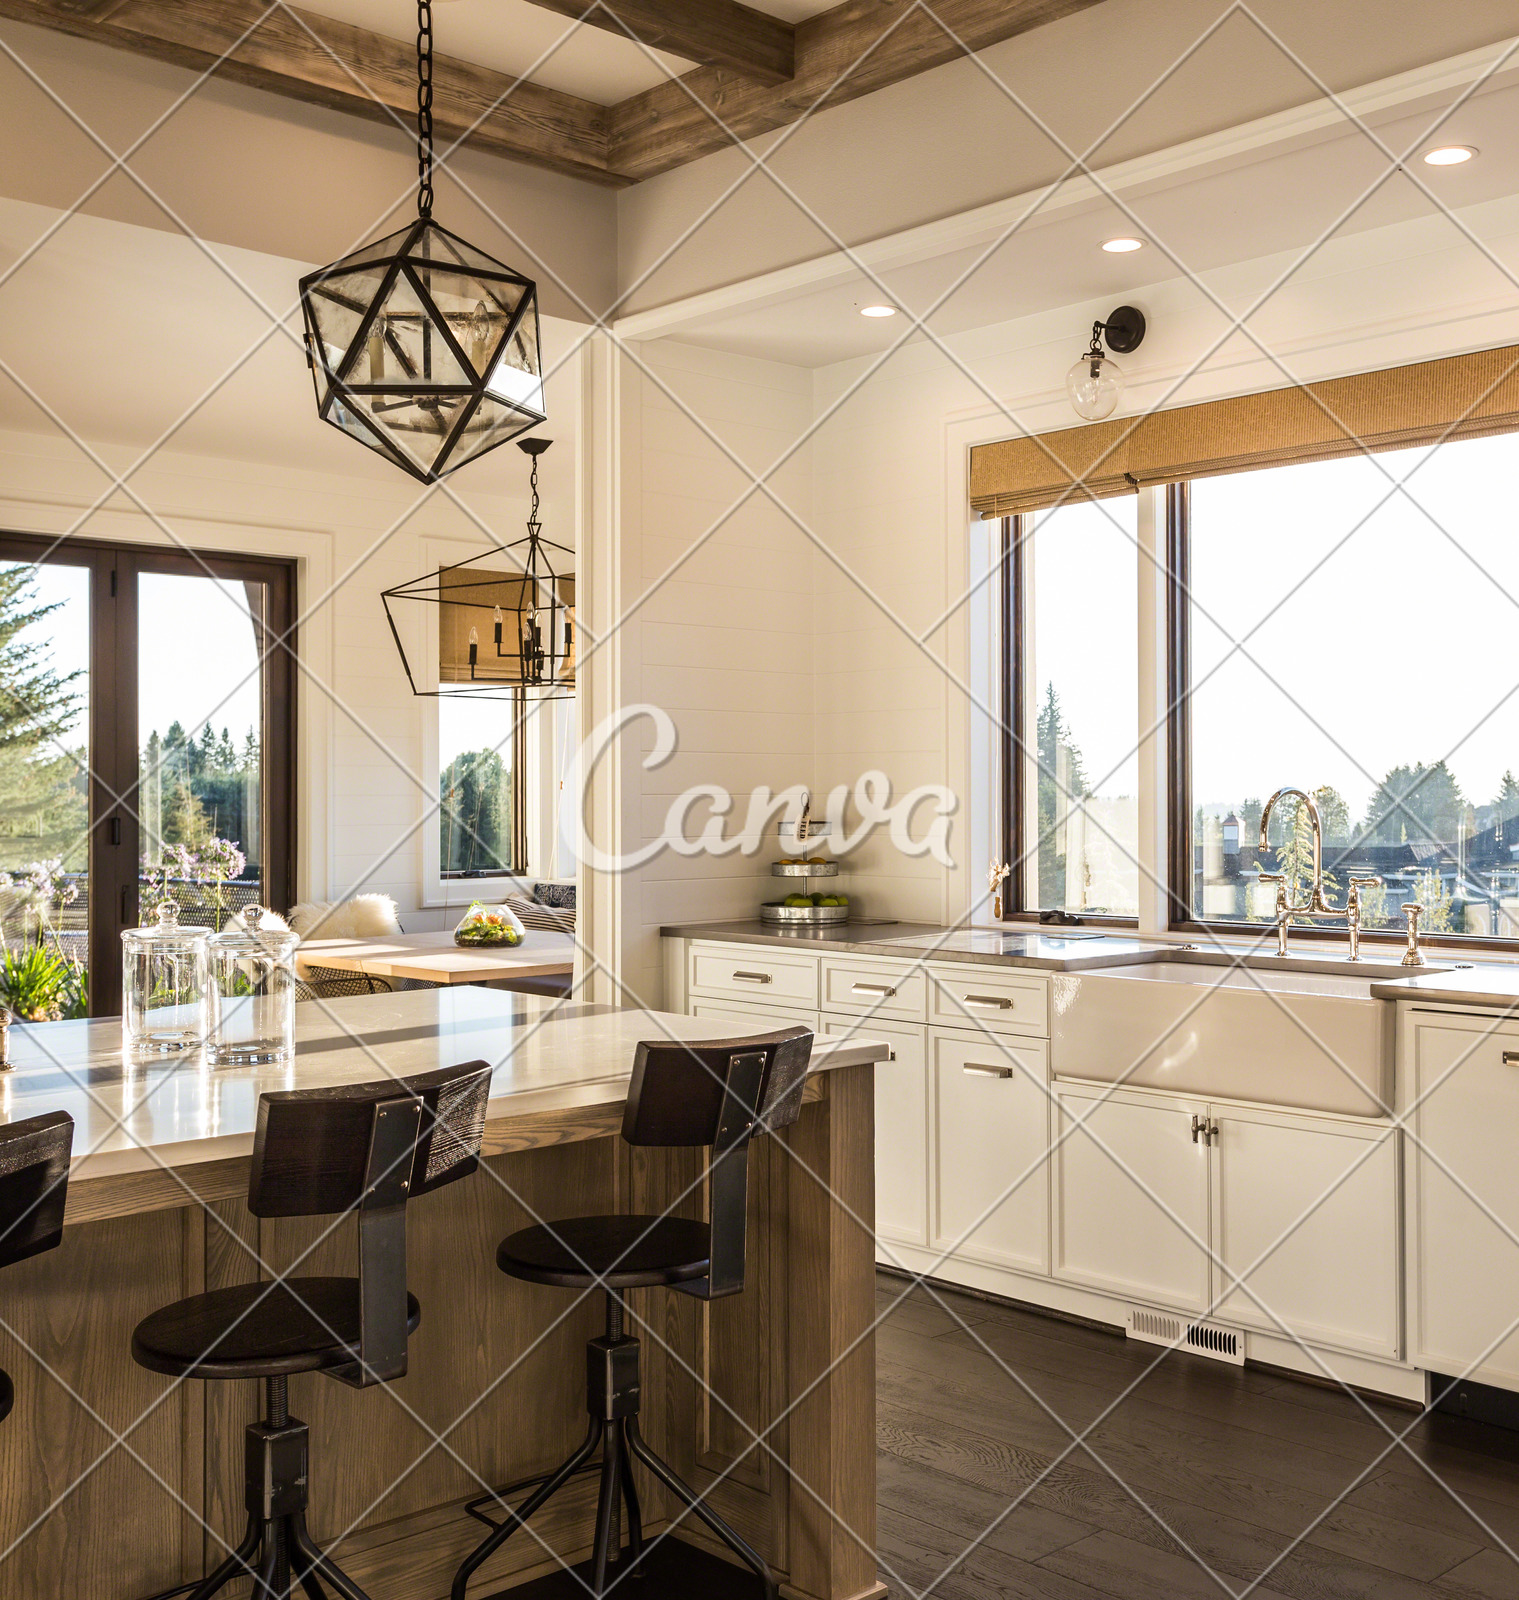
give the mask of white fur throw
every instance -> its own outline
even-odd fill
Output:
[[[288,922],[279,913],[264,907],[259,923],[260,928],[268,931],[279,932],[292,931]],[[230,923],[246,931],[247,925],[243,912],[239,911],[232,916]]]
[[[288,926],[303,938],[369,938],[397,934],[400,929],[395,901],[388,894],[360,894],[341,902],[304,902],[292,908],[288,915]]]

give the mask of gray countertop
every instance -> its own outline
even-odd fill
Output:
[[[1470,1006],[1509,1008],[1519,1005],[1519,965],[1493,963],[1440,972],[1411,972],[1408,977],[1372,984],[1371,993],[1377,998]]]
[[[1175,948],[1162,943],[1075,929],[1064,931],[1032,927],[1015,931],[978,928],[954,929],[928,923],[862,921],[803,931],[782,930],[756,920],[738,922],[679,924],[662,927],[662,936],[910,958],[934,956],[940,959],[1066,972],[1132,961],[1162,959]]]
[[[1270,967],[1278,964],[1270,953],[1226,946],[1198,948],[1087,929],[1022,926],[1015,931],[984,928],[951,929],[929,923],[864,921],[799,932],[781,930],[754,920],[670,925],[660,929],[663,936],[871,955],[937,959],[1066,972],[1163,961],[1180,961],[1206,969],[1248,957],[1251,966]],[[1519,963],[1488,961],[1452,966],[1449,951],[1433,954],[1430,968],[1402,973],[1395,952],[1382,959],[1370,955],[1356,968],[1337,950],[1318,950],[1306,944],[1294,950],[1289,964],[1293,969],[1371,978],[1370,993],[1380,999],[1508,1008],[1519,1005]]]

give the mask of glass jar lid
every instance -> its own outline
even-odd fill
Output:
[[[265,927],[263,920],[268,914],[267,909],[256,903],[243,908],[236,919],[223,930],[210,936],[208,943],[211,953],[241,956],[259,955],[284,962],[299,944],[299,936],[293,931],[271,925]]]
[[[206,939],[206,929],[181,926],[179,922],[179,906],[171,899],[166,899],[156,907],[156,923],[142,925],[137,928],[123,930],[122,939],[128,943],[163,948],[182,948],[203,945]]]

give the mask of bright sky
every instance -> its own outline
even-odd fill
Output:
[[[1519,434],[1450,444],[1437,452],[1407,451],[1201,480],[1192,489],[1194,802],[1232,804],[1287,784],[1336,787],[1360,816],[1377,782],[1396,764],[1447,759],[1470,802],[1490,802],[1506,768],[1519,769],[1519,522],[1513,485],[1519,480]],[[1135,502],[1123,498],[1061,509],[1036,536],[1034,597],[1038,690],[1053,677],[1090,780],[1121,760],[1137,741]],[[1131,761],[1099,792],[1132,795],[1137,778]],[[1243,640],[1254,662],[1228,654],[1231,640]],[[1392,492],[1386,472],[1407,481],[1408,495]]]
[[[192,733],[209,718],[216,732],[229,728],[237,747],[260,719],[257,659],[251,620],[242,583],[220,583],[201,576],[143,574],[140,580],[139,693],[141,740],[155,728],[162,734],[176,717]],[[39,571],[36,592],[39,602],[63,601],[66,607],[39,626],[50,636],[53,668],[61,673],[88,668],[88,574],[85,568],[50,565]],[[83,704],[76,725],[82,738],[86,715]]]

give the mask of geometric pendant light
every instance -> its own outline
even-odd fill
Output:
[[[535,283],[433,222],[432,40],[430,0],[418,0],[418,220],[300,280],[307,352],[319,415],[423,482],[432,482],[545,420]]]

